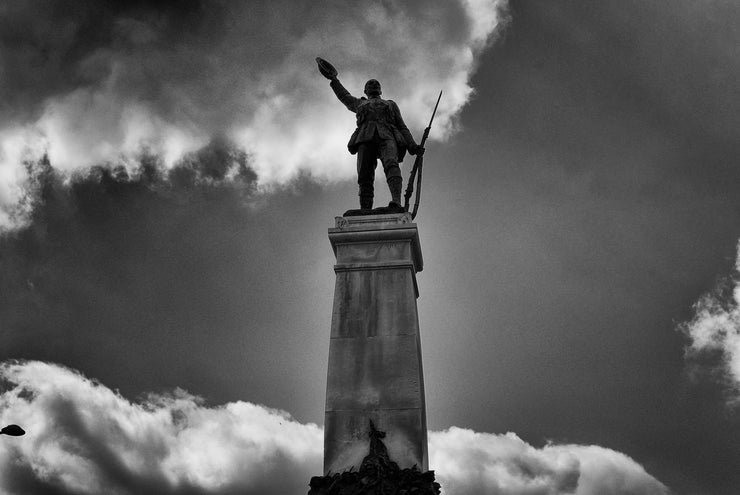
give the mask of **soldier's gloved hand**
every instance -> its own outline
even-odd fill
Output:
[[[411,155],[423,155],[425,150],[426,149],[422,147],[417,144],[414,144],[410,146],[408,150]]]

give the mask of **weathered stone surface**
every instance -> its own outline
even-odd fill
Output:
[[[385,443],[391,456],[401,469],[416,466],[423,471],[427,469],[427,442],[424,389],[416,298],[418,294],[416,274],[423,266],[417,228],[411,221],[408,213],[347,217],[337,217],[335,228],[329,230],[329,237],[336,256],[336,280],[330,344],[326,403],[324,472],[342,472],[351,468],[358,469],[366,452],[366,433],[369,419],[386,433]]]

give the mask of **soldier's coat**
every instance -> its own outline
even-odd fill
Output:
[[[350,139],[347,146],[351,154],[356,154],[361,143],[376,140],[394,140],[398,151],[398,162],[403,161],[409,143],[414,143],[413,137],[403,120],[397,104],[392,100],[386,100],[379,97],[369,98],[359,98],[352,96],[349,91],[335,78],[330,84],[338,99],[351,111],[357,115],[357,127]]]

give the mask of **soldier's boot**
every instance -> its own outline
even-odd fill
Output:
[[[395,210],[396,212],[401,213],[405,211],[401,203],[402,185],[402,178],[398,176],[388,177],[387,181],[391,195],[391,201],[389,204],[389,208]]]

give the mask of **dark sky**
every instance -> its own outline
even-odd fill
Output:
[[[235,8],[228,3],[106,2],[70,9],[57,2],[12,3],[0,8],[0,155],[0,220],[5,226],[0,242],[0,357],[56,363],[74,369],[134,402],[181,388],[204,399],[192,403],[216,416],[240,400],[288,411],[298,423],[322,424],[334,264],[326,233],[335,216],[356,204],[353,159],[343,148],[354,124],[314,68],[313,56],[326,56],[356,94],[364,78],[378,76],[386,97],[397,99],[416,137],[428,114],[427,96],[445,88],[440,126],[427,145],[422,203],[418,222],[425,264],[417,279],[429,426],[434,432],[457,426],[435,440],[439,453],[470,440],[459,428],[498,435],[512,431],[536,458],[568,450],[582,461],[579,494],[608,492],[587,485],[588,461],[605,454],[583,449],[594,445],[624,454],[677,494],[731,495],[740,491],[740,414],[732,365],[738,333],[736,251],[740,236],[739,95],[740,5],[730,1],[510,1],[496,24],[475,24],[455,2],[407,5],[371,1],[356,22],[345,3],[255,3]],[[730,314],[714,346],[687,351],[701,326],[694,304],[714,293],[718,315]],[[494,493],[569,493],[568,476],[532,491],[479,486]],[[31,153],[26,170],[15,151],[22,141],[49,154],[50,164]],[[30,474],[2,471],[6,489],[23,486]],[[108,479],[127,494],[164,483],[123,484],[113,473]],[[219,493],[193,477],[182,493]],[[625,482],[608,493],[657,493]],[[515,449],[502,434],[489,449]],[[27,410],[59,411],[37,400]],[[475,493],[474,486],[460,485],[448,493]],[[387,201],[385,186],[378,180],[379,202]],[[483,20],[491,8],[470,6]],[[59,370],[59,384],[77,381]]]

